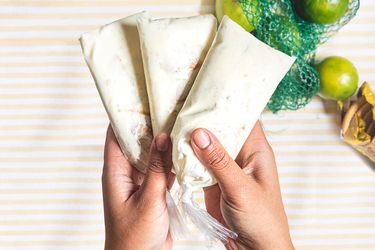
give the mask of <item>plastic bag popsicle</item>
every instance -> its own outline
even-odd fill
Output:
[[[235,238],[236,234],[223,226],[197,205],[193,199],[193,190],[215,184],[215,180],[195,156],[190,144],[190,135],[195,128],[206,128],[214,133],[222,143],[231,157],[235,158],[267,103],[281,80],[289,70],[295,59],[272,48],[258,40],[254,36],[247,32],[237,24],[225,16],[219,28],[215,39],[212,45],[184,105],[177,117],[171,135],[173,143],[173,162],[178,181],[182,189],[182,193],[180,203],[184,213],[205,235],[212,239],[218,239],[225,242],[230,238]]]
[[[153,132],[156,135],[161,132],[170,133],[177,115],[181,108],[204,59],[208,51],[215,36],[217,25],[216,18],[212,15],[204,15],[182,18],[171,18],[157,19],[153,20],[144,16],[138,17],[138,29],[139,33],[146,80],[147,91],[150,104],[150,108]],[[171,223],[171,232],[178,237],[185,236],[188,231],[175,204],[171,196],[167,194],[167,203],[170,203],[169,208]]]
[[[183,104],[195,78],[215,36],[217,25],[216,18],[212,15],[197,16],[181,18],[166,18],[153,20],[143,16],[138,19],[138,28],[139,32],[146,79],[147,91],[149,99],[153,131],[154,135],[160,132],[165,132],[170,133],[177,115]]]
[[[142,12],[116,21],[91,32],[83,34],[80,39],[82,49],[85,59],[94,79],[101,98],[120,146],[124,154],[138,170],[145,172],[147,165],[149,149],[152,141],[152,135],[151,122],[149,114],[149,107],[146,90],[142,59],[139,43],[139,38],[136,23],[137,18],[146,15]]]

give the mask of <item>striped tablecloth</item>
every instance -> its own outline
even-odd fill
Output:
[[[0,249],[102,249],[104,237],[103,217],[100,180],[105,132],[108,121],[91,77],[82,57],[77,38],[84,32],[119,18],[141,10],[148,10],[156,16],[184,16],[213,12],[213,0],[142,0],[0,0]],[[294,242],[297,249],[375,249],[375,175],[373,166],[339,139],[339,116],[333,103],[323,101],[316,97],[306,108],[296,112],[283,112],[277,115],[266,113],[262,116],[263,123],[276,154],[284,199]],[[325,46],[320,49],[319,56],[342,55],[352,60],[359,69],[362,81],[366,80],[375,83],[375,0],[362,0],[362,5],[357,17]],[[198,233],[193,233],[190,239],[176,242],[174,249],[204,249],[206,244]],[[219,246],[212,249],[223,249]]]

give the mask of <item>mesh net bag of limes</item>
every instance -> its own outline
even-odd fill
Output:
[[[308,21],[298,13],[299,0],[237,0],[241,7],[252,30],[251,32],[260,40],[281,51],[297,58],[295,62],[274,93],[268,104],[268,108],[273,112],[277,112],[281,110],[296,110],[306,105],[319,90],[320,86],[318,73],[312,65],[315,58],[315,52],[318,46],[323,43],[351,20],[356,14],[360,4],[359,0],[348,0],[347,6],[344,14],[338,20],[331,24],[319,24]]]

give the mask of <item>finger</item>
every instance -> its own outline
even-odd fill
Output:
[[[167,189],[168,182],[168,178],[171,170],[172,162],[172,152],[171,141],[169,137],[165,132],[156,136],[152,143],[151,147],[148,170],[146,174],[145,179],[141,187],[141,195],[143,195],[152,198],[158,198],[163,197],[165,200],[165,193]]]
[[[258,120],[255,124],[252,130],[249,135],[248,140],[266,140],[266,137],[260,121]]]
[[[116,139],[115,135],[111,126],[109,125],[107,132],[104,154],[104,164],[102,176],[102,181],[103,195],[105,210],[108,212],[117,210],[123,202],[127,200],[130,195],[138,188],[136,184],[132,182],[132,178],[131,177],[134,171],[133,167],[131,165],[124,156]]]
[[[191,144],[194,151],[197,156],[204,166],[208,168],[217,180],[222,191],[229,195],[235,193],[236,189],[239,179],[241,179],[245,176],[243,172],[236,162],[231,158],[223,147],[217,139],[212,133],[205,129],[197,129],[192,133],[191,140]]]
[[[104,160],[103,175],[103,179],[107,179],[116,176],[124,175],[130,177],[132,176],[134,168],[132,167],[130,163],[127,159],[123,154],[118,143],[111,125],[109,125],[107,131],[104,152]]]
[[[205,203],[207,212],[217,220],[221,222],[222,221],[222,217],[220,207],[221,191],[217,183],[215,185],[203,188],[204,192]]]
[[[176,175],[175,174],[171,172],[169,175],[168,179],[168,183],[167,187],[168,191],[169,189],[170,191],[173,186],[175,179]]]
[[[142,185],[143,181],[144,181],[145,175],[144,173],[140,171],[135,168],[132,170],[132,174],[131,178],[133,182],[139,186]]]
[[[135,184],[140,185],[142,184],[144,177],[144,173],[134,168],[123,153],[117,140],[115,134],[111,125],[110,124],[107,130],[107,134],[105,146],[104,161],[104,170],[112,175],[114,174],[125,175],[131,177]]]
[[[111,125],[109,125],[107,131],[107,136],[105,141],[104,154],[104,162],[109,166],[123,164],[128,161],[122,152],[120,146],[117,141],[116,137]]]
[[[239,165],[243,167],[246,160],[252,155],[261,151],[265,151],[267,154],[270,147],[263,130],[261,125],[259,121],[258,120],[247,138],[238,155],[236,159],[236,161]]]
[[[265,134],[259,120],[255,125],[244,144],[237,157],[236,162],[242,167],[244,172],[248,175],[252,175],[258,181],[267,181],[271,183],[277,183],[277,172],[273,150],[268,142]]]

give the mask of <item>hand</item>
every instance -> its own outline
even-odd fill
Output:
[[[239,236],[236,240],[232,240],[226,245],[227,249],[255,249],[259,250],[280,249],[294,249],[290,237],[287,219],[282,202],[275,160],[272,150],[266,139],[259,122],[257,122],[235,161],[230,157],[215,136],[206,129],[196,129],[192,134],[191,145],[200,161],[210,170],[217,180],[218,184],[204,189],[206,206],[207,210],[212,216],[238,234]]]
[[[168,183],[169,178],[172,164],[171,153],[171,142],[168,134],[159,134],[154,140],[151,146],[149,161],[149,166],[146,174],[141,173],[130,164],[121,151],[112,129],[110,125],[107,132],[107,137],[105,146],[103,174],[102,179],[106,234],[105,247],[106,250],[126,250],[171,249],[172,245],[172,240],[169,230],[169,220],[166,203],[166,192],[168,184],[170,185],[173,180]]]

